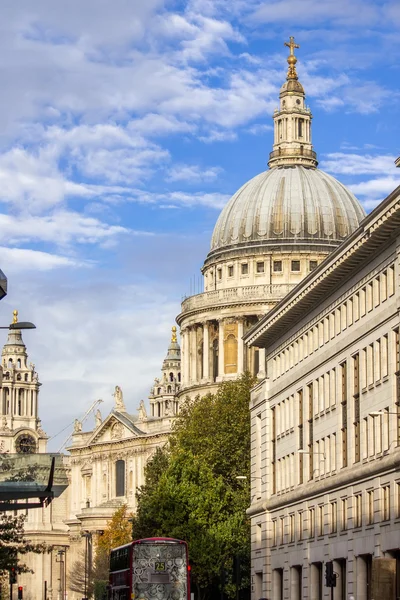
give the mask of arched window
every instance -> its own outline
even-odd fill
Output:
[[[171,393],[172,391],[171,387],[169,384],[167,388],[167,393]]]
[[[8,362],[8,366],[11,367],[13,366],[13,362],[11,357]]]
[[[237,363],[238,345],[236,337],[232,334],[230,334],[225,341],[225,356],[224,354],[225,362],[225,373],[229,374],[237,372]]]
[[[21,368],[21,359],[18,359],[17,362],[17,367],[20,368]]]
[[[169,374],[169,381],[172,382],[174,381],[174,377],[172,372],[170,373]]]
[[[20,381],[21,381],[22,377],[20,373],[18,373],[17,376],[17,380]]]
[[[116,484],[116,497],[120,497],[125,495],[125,460],[119,460],[115,462]]]
[[[158,409],[158,415],[156,416],[160,417],[161,415],[161,405],[158,401],[157,405]]]
[[[181,382],[181,374],[179,371],[178,376],[178,382]]]
[[[28,373],[25,373],[25,374],[24,378],[27,383],[28,380]]]
[[[161,393],[161,388],[159,387],[157,391],[157,394],[160,395]]]

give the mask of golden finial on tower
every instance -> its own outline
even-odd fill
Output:
[[[300,46],[294,42],[294,37],[290,35],[289,42],[284,42],[285,47],[286,45],[290,50],[290,54],[287,59],[289,66],[287,74],[287,79],[293,79],[297,80],[298,78],[296,70],[297,57],[294,54],[294,48],[300,48]]]
[[[176,326],[173,326],[172,328],[172,332],[171,341],[172,343],[176,343],[177,341],[177,334],[176,336],[177,330]]]
[[[18,310],[15,309],[13,312],[13,322],[14,324],[18,322]]]

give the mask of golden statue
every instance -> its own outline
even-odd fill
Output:
[[[172,328],[172,332],[171,341],[172,343],[176,343],[177,341],[177,330],[176,326],[173,326]]]
[[[287,61],[289,65],[287,76],[288,79],[298,79],[296,68],[297,59],[294,53],[294,49],[300,48],[300,46],[294,42],[294,37],[290,35],[289,42],[284,42],[285,46],[289,47],[290,51],[290,55],[288,56]]]
[[[17,323],[18,321],[18,310],[14,310],[13,313],[13,324]]]

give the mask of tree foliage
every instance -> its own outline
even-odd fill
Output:
[[[11,516],[5,513],[0,513],[0,572],[5,572],[14,567],[17,573],[32,572],[25,563],[20,560],[20,556],[29,553],[42,553],[46,551],[47,547],[43,544],[35,544],[26,539],[24,532],[25,515]]]
[[[222,383],[216,394],[186,401],[175,424],[167,447],[158,450],[147,466],[145,474],[145,485],[138,491],[138,510],[133,522],[133,537],[170,536],[188,541],[194,582],[201,597],[214,596],[220,580],[221,568],[231,572],[233,557],[239,555],[243,561],[249,561],[250,543],[249,524],[245,511],[249,504],[249,482],[237,481],[237,475],[250,475],[250,423],[249,410],[250,390],[255,380],[249,375],[244,375],[238,381]],[[233,595],[234,589],[229,582],[226,591],[228,595]],[[243,579],[243,587],[248,583]]]
[[[106,556],[110,554],[111,549],[127,543],[132,540],[131,533],[131,524],[132,514],[128,512],[128,508],[126,503],[116,510],[103,533],[99,538],[97,548],[97,552],[105,552]]]

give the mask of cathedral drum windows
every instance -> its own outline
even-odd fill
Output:
[[[291,271],[294,272],[300,272],[300,260],[292,260],[291,263]]]
[[[262,261],[258,261],[256,264],[256,273],[259,274],[263,274],[265,271],[265,263]]]

